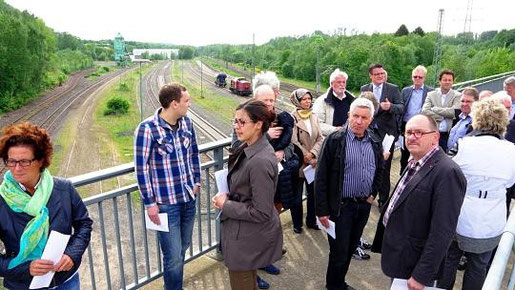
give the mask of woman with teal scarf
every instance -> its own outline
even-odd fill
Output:
[[[49,136],[45,130],[27,122],[22,124],[12,125],[3,129],[0,141],[0,155],[8,169],[0,186],[0,238],[4,244],[6,253],[0,256],[0,276],[4,278],[4,286],[9,289],[28,289],[33,277],[43,275],[51,271],[56,273],[48,289],[80,289],[78,271],[82,256],[89,243],[91,233],[92,221],[82,200],[73,186],[69,181],[52,177],[47,169],[50,164],[53,148]],[[48,236],[51,231],[55,231],[71,236],[62,258],[55,266],[52,261],[40,259],[47,242]]]

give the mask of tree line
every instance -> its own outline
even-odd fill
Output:
[[[353,35],[346,35],[340,31],[330,35],[317,31],[310,35],[295,37],[278,37],[262,45],[211,45],[197,48],[196,55],[201,54],[249,67],[255,66],[261,69],[276,71],[285,77],[315,82],[317,65],[318,65],[322,82],[328,84],[330,73],[337,67],[349,73],[348,89],[358,91],[360,86],[370,81],[367,69],[370,63],[382,63],[388,73],[388,81],[401,87],[411,84],[411,69],[420,64],[428,67],[428,76],[434,76],[433,56],[438,36],[435,32],[426,33],[419,27],[410,33],[403,24],[396,32],[391,34]],[[445,68],[452,69],[456,74],[456,81],[463,81],[508,71],[515,70],[515,29],[509,30],[489,31],[476,35],[469,33],[441,37],[442,57],[438,70]]]

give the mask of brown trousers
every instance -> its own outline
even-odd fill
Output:
[[[232,290],[256,290],[258,289],[257,284],[257,270],[243,271],[233,271],[229,270],[229,274],[231,287]]]

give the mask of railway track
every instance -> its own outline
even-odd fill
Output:
[[[86,100],[89,95],[116,77],[126,72],[126,68],[106,74],[89,83],[79,81],[89,72],[83,72],[79,73],[72,78],[68,87],[43,101],[42,103],[10,121],[7,125],[27,121],[46,129],[51,136],[56,136],[57,131],[62,120],[64,120],[70,109],[81,102]],[[6,169],[6,165],[0,163],[0,178],[1,180]]]
[[[172,62],[163,62],[153,69],[146,75],[145,82],[145,89],[147,98],[153,106],[153,111],[160,107],[160,104],[158,98],[159,89],[164,85],[166,80],[171,79],[169,73]],[[214,126],[208,121],[190,108],[188,111],[188,115],[192,120],[197,129],[212,141],[223,139],[229,137],[221,131],[221,130]]]
[[[276,107],[278,109],[281,111],[285,111],[290,112],[296,108],[290,103],[289,96],[291,92],[284,90],[282,82],[279,97],[277,98]],[[214,84],[214,80],[217,72],[208,66],[208,72],[210,79],[210,83],[209,81],[210,88],[214,88],[223,91],[224,93],[228,93],[233,96],[237,96],[231,92],[229,88],[220,88]],[[197,61],[197,67],[193,67],[189,64],[193,72],[200,77],[199,66],[200,68],[200,61]],[[249,97],[245,97],[238,96],[243,101],[248,100]],[[228,78],[234,78],[234,76],[228,75]],[[206,63],[202,65],[206,68]],[[204,69],[203,72],[204,74]]]

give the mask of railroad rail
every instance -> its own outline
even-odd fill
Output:
[[[36,107],[31,109],[9,122],[11,124],[27,121],[46,129],[54,137],[60,123],[68,113],[70,108],[85,100],[95,91],[104,86],[121,74],[125,73],[128,69],[122,69],[103,75],[90,83],[82,81],[89,71],[81,72],[73,75],[73,78],[70,79],[70,84],[66,86],[63,90],[53,94]],[[5,165],[1,161],[0,166],[0,178],[2,177],[6,169]]]

